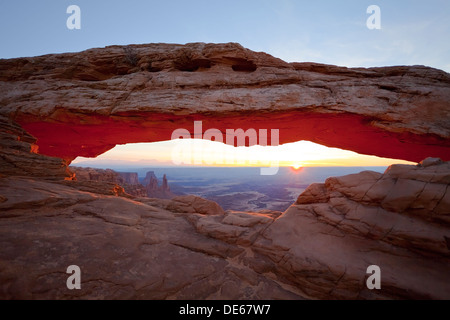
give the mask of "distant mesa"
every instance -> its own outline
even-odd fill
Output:
[[[71,166],[70,169],[75,175],[75,180],[80,181],[92,181],[114,183],[122,187],[127,194],[138,197],[145,197],[166,199],[170,199],[176,196],[170,190],[166,175],[164,174],[161,186],[160,186],[157,178],[153,171],[148,171],[141,184],[139,180],[138,174],[134,172],[119,172],[109,169],[84,168],[80,167]]]
[[[138,185],[139,183],[139,181],[138,174],[133,172],[118,172],[119,176],[123,178],[123,179],[126,184],[134,185]]]

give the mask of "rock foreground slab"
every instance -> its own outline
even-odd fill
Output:
[[[88,193],[74,181],[55,181],[32,177],[5,176],[0,179],[0,299],[292,299],[450,299],[450,162],[440,162],[425,167],[394,165],[383,174],[369,172],[329,179],[323,184],[312,184],[285,213],[224,211],[214,202],[191,196],[166,199],[132,198],[96,193],[93,185]],[[66,267],[77,264],[82,270],[81,290],[68,291]],[[381,267],[381,290],[370,290],[366,288],[367,268],[370,264]]]

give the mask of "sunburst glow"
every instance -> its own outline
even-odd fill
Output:
[[[154,143],[146,143],[119,145],[94,159],[78,158],[72,163],[80,163],[84,161],[96,161],[105,163],[124,162],[157,166],[230,166],[265,167],[270,166],[291,167],[295,170],[299,170],[304,167],[322,166],[326,167],[341,166],[386,166],[396,163],[411,164],[411,162],[401,160],[382,158],[374,156],[362,155],[351,151],[327,147],[307,141],[303,141],[276,146],[269,146],[265,147],[259,146],[237,148],[222,143],[205,140],[184,139]]]
[[[303,167],[302,166],[302,165],[298,163],[294,164],[293,163],[292,167],[294,170],[298,170]]]

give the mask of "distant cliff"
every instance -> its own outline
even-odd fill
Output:
[[[139,183],[138,177],[137,173],[120,173],[110,169],[102,170],[104,169],[91,168],[87,168],[75,167],[71,166],[70,169],[75,175],[75,179],[79,181],[94,181],[115,183],[123,188],[125,192],[133,196],[142,197],[146,197],[147,193],[145,187]]]
[[[138,174],[134,172],[117,172],[121,178],[123,178],[125,183],[132,185],[136,185],[140,184],[139,181]]]
[[[70,169],[75,175],[75,179],[79,181],[94,181],[114,183],[122,187],[125,192],[133,196],[142,197],[158,198],[169,199],[175,196],[170,190],[166,175],[163,176],[162,186],[160,186],[157,178],[153,171],[148,171],[142,183],[139,182],[138,174],[133,172],[119,172],[109,169],[84,168],[71,166]]]

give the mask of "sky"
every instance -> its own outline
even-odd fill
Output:
[[[390,0],[386,1],[376,0],[321,0],[313,1],[291,0],[229,0],[225,1],[205,0],[166,0],[162,1],[142,0],[69,0],[17,0],[11,1],[1,0],[0,5],[0,33],[1,37],[0,58],[7,58],[40,55],[50,53],[74,52],[96,47],[142,43],[237,42],[252,50],[266,52],[287,61],[311,61],[352,67],[356,66],[369,67],[374,66],[423,64],[450,72],[450,43],[447,39],[450,32],[450,0]],[[81,8],[81,30],[70,30],[66,27],[67,7],[74,4]],[[369,16],[366,11],[369,6],[375,4],[381,8],[381,30],[369,30],[365,24]]]
[[[95,47],[144,43],[237,42],[254,51],[263,51],[289,62],[309,61],[351,67],[368,67],[398,65],[426,65],[450,72],[450,1],[446,0],[390,0],[386,1],[376,0],[326,0],[309,1],[295,0],[229,0],[225,1],[205,0],[166,0],[162,1],[142,0],[95,0],[16,0],[12,1],[0,0],[0,58],[9,58],[41,55],[51,53],[76,52]],[[71,4],[81,8],[81,29],[69,30],[65,24],[70,15],[66,11]],[[366,12],[369,5],[378,5],[381,15],[381,29],[369,29],[365,23],[371,15]],[[165,145],[141,146],[142,156],[150,149],[152,154],[164,152],[170,142]],[[291,158],[298,154],[297,145],[292,145]],[[330,160],[335,156],[335,151],[327,150]]]
[[[222,167],[239,166],[268,167],[293,167],[297,169],[303,167],[337,167],[388,166],[392,164],[412,164],[411,162],[400,160],[383,158],[358,154],[351,151],[327,147],[307,141],[303,141],[276,146],[270,146],[235,147],[212,141],[195,139],[187,139],[185,140],[175,140],[166,142],[119,145],[107,152],[99,156],[93,161],[87,158],[79,157],[73,162],[74,165],[99,167],[112,167],[126,164],[130,167],[161,167],[184,166],[218,166]]]

